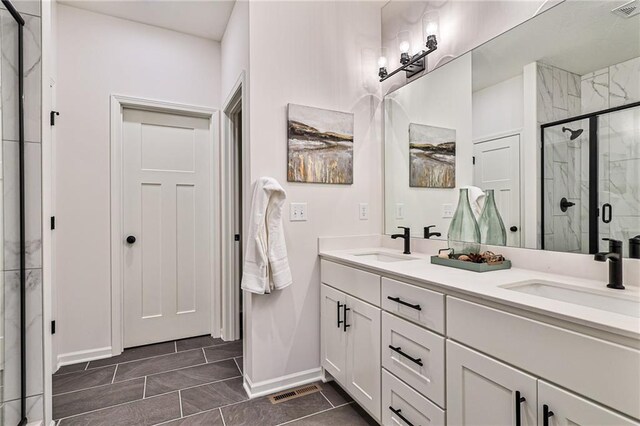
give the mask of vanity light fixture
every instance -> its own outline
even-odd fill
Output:
[[[426,50],[422,50],[414,55],[410,54],[411,45],[410,42],[410,34],[407,30],[398,34],[398,45],[401,55],[400,60],[401,66],[395,70],[389,73],[386,68],[388,60],[384,55],[379,58],[378,62],[379,70],[378,75],[381,82],[404,70],[407,78],[410,78],[426,69],[426,56],[437,49],[437,44],[439,25],[438,15],[437,11],[429,11],[424,14],[422,24]]]

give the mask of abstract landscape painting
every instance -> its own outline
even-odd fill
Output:
[[[409,126],[410,177],[410,187],[431,188],[455,188],[455,180],[456,130],[412,123]]]
[[[354,117],[352,113],[339,112],[304,106],[288,104],[288,182],[297,182],[335,184],[353,184],[353,147]]]

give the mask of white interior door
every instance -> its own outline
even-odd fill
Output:
[[[124,346],[129,347],[210,333],[211,299],[211,212],[210,188],[211,182],[211,137],[208,119],[125,108],[123,116],[123,203],[124,285]],[[129,237],[135,238],[135,242],[126,242]]]
[[[484,190],[491,189],[495,190],[496,203],[507,232],[507,246],[520,247],[521,239],[520,174],[520,138],[518,134],[473,144],[475,161],[474,176],[474,185]]]

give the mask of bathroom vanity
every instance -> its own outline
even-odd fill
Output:
[[[481,274],[429,264],[428,256],[421,254],[403,255],[400,250],[377,248],[321,251],[321,364],[327,378],[332,377],[367,411],[383,425],[555,425],[583,424],[600,425],[640,425],[640,297],[636,286],[622,292],[606,288],[601,282],[514,268],[509,270]]]

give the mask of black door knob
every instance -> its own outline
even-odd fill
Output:
[[[126,238],[126,242],[129,244],[134,244],[136,241],[136,237],[131,235]]]
[[[518,227],[516,226],[511,226],[510,229],[511,232],[516,232],[518,231]]]

